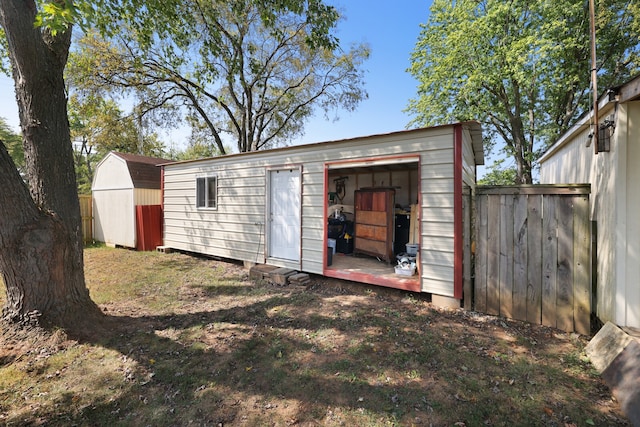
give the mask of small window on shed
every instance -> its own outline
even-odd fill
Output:
[[[196,178],[196,204],[197,208],[217,208],[217,176],[209,176],[209,177]]]

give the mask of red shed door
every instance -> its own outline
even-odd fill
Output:
[[[162,233],[162,227],[163,215],[161,205],[138,205],[136,208],[136,249],[139,251],[152,251],[163,244]]]

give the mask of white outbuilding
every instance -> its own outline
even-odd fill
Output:
[[[598,128],[599,132],[597,145],[593,140],[594,116],[591,110],[540,157],[540,181],[544,184],[591,183],[590,213],[595,244],[593,251],[596,255],[594,274],[596,279],[593,305],[598,316],[603,322],[610,321],[620,326],[640,328],[640,216],[640,191],[637,186],[640,182],[640,74],[623,85],[609,89],[599,100]]]
[[[168,160],[125,153],[111,152],[96,166],[92,187],[94,222],[94,239],[103,242],[111,246],[119,246],[131,248],[139,248],[139,232],[137,225],[137,206],[161,206],[161,168],[156,166]]]
[[[475,187],[476,166],[484,162],[481,127],[476,121],[335,141],[273,149],[163,165],[164,247],[280,267],[342,279],[432,294],[444,304],[459,304],[470,278],[471,260],[471,196]],[[399,263],[406,268],[396,269]]]

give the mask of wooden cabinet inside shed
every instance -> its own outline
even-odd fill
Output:
[[[355,229],[354,252],[367,254],[378,257],[390,263],[393,257],[395,190],[386,188],[359,189],[355,191],[355,215],[354,219]]]

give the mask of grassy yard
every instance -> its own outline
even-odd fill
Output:
[[[61,332],[17,342],[4,334],[0,360],[0,425],[216,426],[524,426],[608,426],[629,425],[582,351],[588,338],[551,329],[468,312],[434,308],[423,296],[314,277],[309,287],[280,287],[267,283],[251,283],[240,265],[176,254],[144,253],[100,247],[85,251],[86,275],[91,295],[107,316],[106,327],[85,343],[70,340]]]

